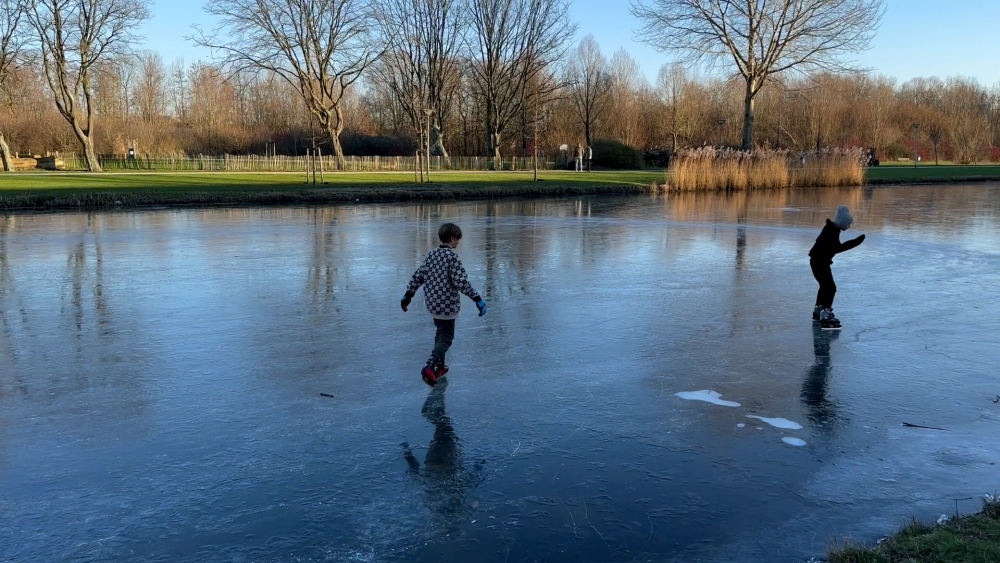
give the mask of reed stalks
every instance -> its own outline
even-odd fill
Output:
[[[733,191],[779,189],[795,187],[832,187],[861,185],[864,181],[866,155],[862,149],[827,149],[806,153],[793,154],[786,151],[767,149],[748,151],[703,147],[679,152],[673,160],[668,171],[667,182],[669,191]]]

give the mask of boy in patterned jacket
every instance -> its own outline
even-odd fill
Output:
[[[478,308],[480,317],[485,315],[487,310],[486,304],[468,281],[466,272],[455,250],[458,246],[462,236],[461,228],[452,223],[446,223],[439,228],[438,235],[442,244],[436,249],[430,252],[424,262],[412,277],[401,300],[402,311],[406,312],[416,291],[423,285],[427,309],[434,318],[434,322],[437,329],[434,349],[426,365],[421,371],[423,381],[433,387],[438,379],[448,373],[448,368],[445,364],[445,356],[453,341],[455,329],[455,322],[460,310],[460,293],[463,293],[473,300]]]

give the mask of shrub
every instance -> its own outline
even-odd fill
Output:
[[[592,143],[593,155],[593,165],[597,167],[620,170],[625,169],[642,169],[644,166],[644,161],[642,153],[638,150],[623,143],[612,140],[597,140]]]

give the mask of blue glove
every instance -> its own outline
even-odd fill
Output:
[[[479,311],[479,316],[482,317],[487,313],[487,306],[484,300],[480,299],[475,303]]]
[[[404,312],[407,312],[409,306],[412,300],[413,295],[410,292],[406,292],[400,301],[401,307]]]

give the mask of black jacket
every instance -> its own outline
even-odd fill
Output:
[[[854,248],[861,244],[864,239],[864,234],[854,239],[841,243],[839,237],[842,230],[827,218],[826,223],[812,248],[809,253],[812,261],[832,263],[834,255]]]

